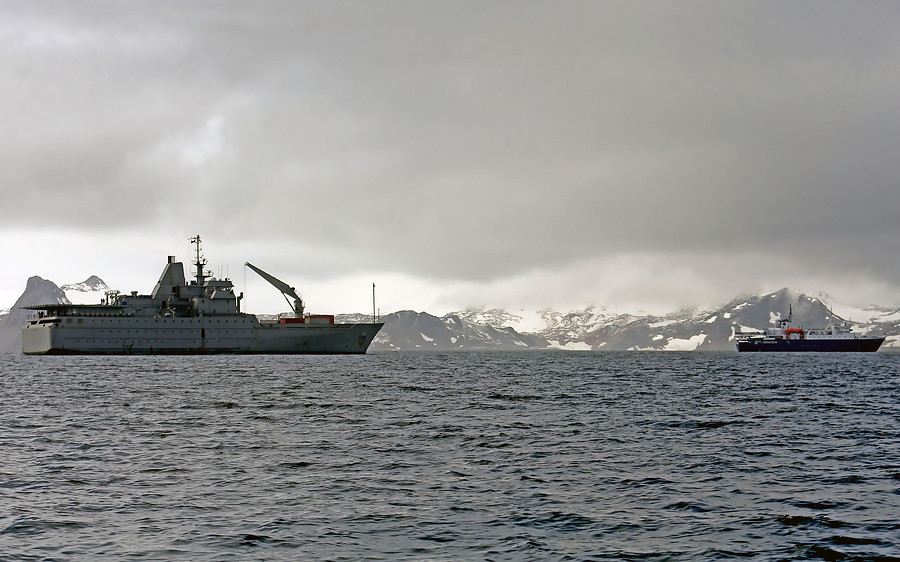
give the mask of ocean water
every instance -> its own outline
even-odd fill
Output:
[[[162,559],[167,560],[638,560],[900,560],[900,354],[741,354],[542,352],[378,353],[364,356],[42,357],[0,354],[0,560]]]

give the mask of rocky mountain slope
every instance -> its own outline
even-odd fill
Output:
[[[798,325],[823,326],[840,321],[819,301],[787,288],[769,295],[736,298],[719,309],[708,311],[686,310],[660,317],[652,316],[639,317],[624,315],[607,319],[584,330],[584,324],[561,321],[549,327],[541,333],[549,340],[562,345],[575,341],[593,349],[620,350],[734,351],[734,328],[740,326],[749,329],[761,329],[771,324],[772,320],[789,311],[793,307],[795,321]]]
[[[854,330],[861,332],[869,330],[889,335],[883,349],[900,348],[900,311],[873,307],[860,309],[838,306],[846,316],[842,317],[833,312],[833,305],[821,297],[814,297],[786,288],[770,294],[738,297],[718,309],[710,310],[683,310],[663,316],[639,316],[627,314],[615,314],[602,307],[591,307],[566,313],[544,310],[539,312],[546,325],[532,334],[548,342],[550,347],[567,349],[603,350],[715,351],[734,351],[734,328],[746,331],[768,327],[775,320],[792,312],[794,325],[812,328],[842,323],[846,320],[855,320]],[[473,309],[456,314],[463,318],[479,318],[492,323],[495,328],[517,325],[521,317],[498,310]]]
[[[402,311],[383,316],[380,320],[386,324],[376,337],[370,349],[374,351],[381,350],[506,350],[545,348],[549,346],[548,342],[538,334],[522,334],[510,327],[495,327],[466,320],[455,314],[449,314],[439,318],[424,312]],[[338,318],[342,321],[353,321],[370,322],[372,316],[361,316],[357,318],[345,315]]]
[[[26,319],[33,311],[27,310],[22,307],[41,304],[64,303],[70,302],[65,293],[53,282],[34,275],[27,281],[25,290],[7,314],[0,318],[0,352],[21,352],[22,345],[21,334],[21,329]]]

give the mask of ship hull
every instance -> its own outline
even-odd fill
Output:
[[[812,339],[766,339],[760,338],[747,341],[738,341],[736,349],[740,352],[874,352],[878,350],[885,338],[824,339],[820,340]]]
[[[321,325],[260,323],[251,314],[228,318],[103,318],[61,319],[57,322],[27,326],[22,332],[23,353],[33,355],[112,354],[364,354],[383,324],[325,324]],[[66,324],[69,319],[75,323]]]

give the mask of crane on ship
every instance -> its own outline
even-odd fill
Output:
[[[305,306],[301,296],[296,292],[295,288],[290,286],[286,283],[248,262],[245,262],[245,266],[249,268],[258,274],[273,286],[280,291],[288,303],[292,308],[296,317],[303,317]],[[289,297],[294,299],[292,306]]]

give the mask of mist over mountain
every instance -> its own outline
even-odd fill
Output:
[[[786,317],[792,307],[794,324],[813,327],[844,322],[831,312],[820,300],[787,288],[767,295],[738,297],[716,310],[683,310],[663,316],[599,315],[592,309],[560,315],[551,315],[552,323],[539,333],[557,346],[562,347],[601,350],[717,351],[734,351],[734,332],[736,325],[745,331],[765,328],[782,315]]]
[[[496,327],[467,320],[456,314],[448,314],[440,318],[424,312],[400,311],[380,318],[385,324],[376,337],[370,349],[379,350],[492,350],[537,349],[549,347],[549,343],[538,334],[519,333],[511,327]]]
[[[794,325],[812,328],[842,323],[853,318],[855,331],[871,331],[888,335],[883,351],[900,345],[900,311],[875,307],[856,309],[814,297],[792,289],[786,288],[769,294],[740,296],[714,310],[681,310],[662,316],[613,313],[605,306],[592,306],[564,313],[548,309],[531,312],[512,313],[499,308],[472,308],[438,317],[422,312],[405,311],[382,317],[385,326],[372,344],[372,351],[431,349],[442,350],[513,349],[626,350],[682,351],[735,351],[734,333],[736,328],[743,331],[761,330],[791,313]],[[345,315],[344,321],[370,321],[370,315]],[[522,326],[532,326],[536,317],[543,321],[543,327],[526,331]],[[832,308],[840,308],[849,316],[841,317]]]
[[[385,324],[369,348],[373,351],[436,350],[528,350],[532,349],[694,351],[735,351],[734,330],[747,331],[760,330],[791,313],[794,326],[814,328],[854,321],[854,331],[871,331],[888,335],[882,350],[900,349],[900,310],[871,306],[859,309],[833,302],[825,295],[811,296],[788,287],[770,294],[739,296],[715,310],[687,309],[660,316],[615,313],[605,306],[592,306],[563,313],[547,308],[536,311],[511,312],[500,308],[472,308],[438,317],[426,312],[400,311],[380,317]],[[92,276],[80,283],[59,286],[35,275],[28,280],[25,291],[7,314],[0,316],[0,351],[21,352],[21,328],[31,311],[22,308],[31,305],[57,303],[98,303],[108,287],[98,276]],[[371,314],[339,314],[337,322],[372,322]]]

